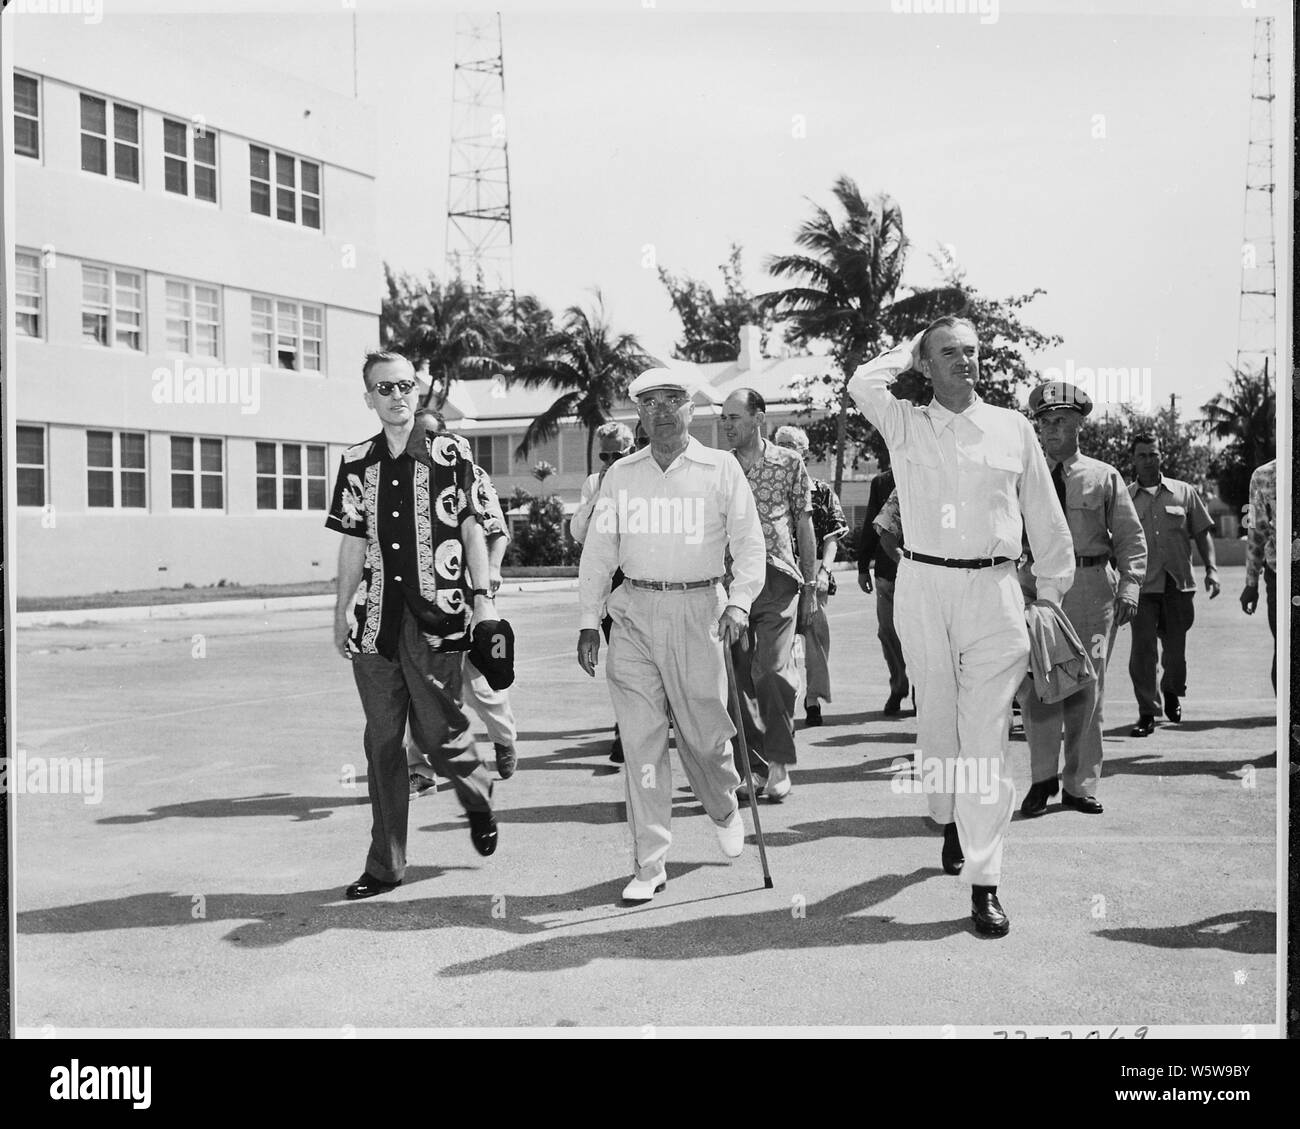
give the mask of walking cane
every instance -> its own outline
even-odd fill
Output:
[[[730,706],[736,728],[736,739],[739,745],[745,770],[745,777],[755,829],[765,889],[773,889],[773,881],[768,868],[755,790],[752,777],[737,685],[733,665],[730,645],[723,641],[723,648],[728,684]]]

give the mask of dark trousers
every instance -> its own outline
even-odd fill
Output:
[[[427,755],[436,773],[450,780],[465,810],[490,811],[490,777],[478,759],[468,716],[464,713],[461,683],[463,652],[434,652],[410,612],[404,609],[397,654],[392,660],[378,654],[356,654],[351,663],[366,719],[364,739],[372,815],[371,843],[365,869],[370,875],[388,883],[402,880],[405,871],[409,802],[409,776],[404,738],[408,717],[415,746]]]
[[[800,587],[796,579],[768,564],[765,585],[751,607],[748,631],[733,646],[733,661],[751,770],[765,776],[769,760],[789,765],[795,764],[794,718],[798,681],[797,665],[793,653]],[[743,780],[745,772],[738,741],[734,750],[736,768]]]
[[[1274,690],[1276,690],[1276,572],[1265,565],[1264,571],[1266,592],[1266,603],[1268,623],[1273,637],[1273,652],[1271,672],[1271,677]]]
[[[1186,636],[1194,621],[1194,592],[1181,592],[1172,578],[1167,575],[1164,593],[1140,594],[1138,610],[1132,622],[1132,641],[1129,668],[1140,715],[1155,717],[1162,712],[1161,694],[1185,697],[1187,687]],[[1157,683],[1157,670],[1162,664],[1164,672]]]

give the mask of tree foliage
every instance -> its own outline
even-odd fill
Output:
[[[742,248],[733,242],[727,261],[719,265],[723,283],[722,295],[717,295],[708,284],[687,275],[675,275],[660,266],[658,276],[682,325],[682,337],[674,344],[672,355],[675,359],[698,363],[734,361],[739,356],[741,326],[754,325],[763,329],[762,345],[766,347],[774,322],[772,315],[742,283]]]
[[[653,364],[633,334],[615,334],[608,320],[599,290],[592,313],[575,304],[566,311],[562,326],[542,340],[535,356],[514,374],[514,379],[526,387],[551,387],[562,393],[529,423],[515,454],[525,459],[532,448],[554,438],[564,420],[574,416],[587,430],[586,472],[591,473],[595,429],[611,418],[614,402],[625,397],[630,380]]]
[[[1207,433],[1224,444],[1211,457],[1210,474],[1217,481],[1220,497],[1237,512],[1248,502],[1250,476],[1257,467],[1276,457],[1276,394],[1271,379],[1264,373],[1234,371],[1227,391],[1218,393],[1202,407]]]
[[[1150,413],[1141,412],[1130,405],[1123,405],[1118,410],[1102,415],[1093,414],[1085,420],[1079,434],[1079,449],[1084,454],[1115,466],[1129,483],[1136,479],[1130,449],[1132,438],[1145,431],[1159,440],[1163,475],[1188,482],[1206,493],[1211,461],[1211,452],[1200,423],[1180,419],[1172,406]]]

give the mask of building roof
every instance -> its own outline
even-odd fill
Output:
[[[757,358],[752,367],[743,367],[740,360],[702,364],[680,361],[674,362],[674,367],[691,370],[698,385],[695,400],[697,407],[720,405],[732,391],[742,388],[752,388],[762,396],[771,408],[795,406],[795,395],[790,385],[801,377],[821,377],[834,371],[834,362],[827,356],[797,356],[782,358]],[[520,385],[506,386],[497,378],[466,381],[453,381],[442,413],[448,422],[467,432],[524,428],[564,392],[560,389],[549,386],[526,388]],[[624,400],[615,406],[615,415],[619,417],[635,415],[632,402]]]

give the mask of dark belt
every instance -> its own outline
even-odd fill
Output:
[[[637,579],[625,577],[624,582],[632,587],[657,591],[685,591],[712,587],[721,581],[723,577],[717,577],[695,581],[660,581]]]
[[[1006,563],[1012,563],[1012,558],[1000,557],[973,559],[956,559],[940,558],[914,552],[906,548],[901,548],[901,554],[908,559],[924,563],[948,568],[975,569],[990,567]]]
[[[1110,559],[1108,555],[1091,556],[1082,556],[1076,555],[1075,560],[1076,566],[1085,568],[1089,567],[1093,567],[1109,563]]]

